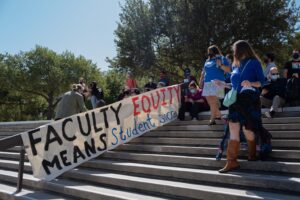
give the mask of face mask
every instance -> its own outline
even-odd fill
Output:
[[[300,53],[294,53],[293,56],[294,59],[298,59],[300,55],[298,54]]]
[[[192,94],[196,93],[196,89],[190,89],[190,91]]]
[[[208,55],[209,58],[213,58],[215,55],[216,54],[210,53]]]
[[[271,79],[274,81],[276,81],[279,77],[279,75],[271,75]]]

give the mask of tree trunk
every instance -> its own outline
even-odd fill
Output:
[[[47,116],[47,120],[49,120],[53,119],[54,115],[54,105],[55,107],[54,102],[54,98],[52,93],[47,94],[49,95],[48,102],[48,107]]]

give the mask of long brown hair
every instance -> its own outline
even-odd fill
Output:
[[[242,59],[250,59],[248,58],[257,59],[260,63],[260,59],[259,58],[251,46],[247,41],[243,40],[239,40],[235,42],[232,47],[234,54],[234,60],[233,65],[238,66],[240,66],[240,63]]]

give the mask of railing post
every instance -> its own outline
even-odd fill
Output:
[[[23,184],[23,179],[24,167],[25,153],[25,149],[23,145],[21,146],[20,157],[19,164],[18,177],[17,188],[16,193],[17,193],[21,192]]]

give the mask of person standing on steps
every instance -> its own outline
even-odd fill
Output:
[[[250,161],[255,160],[256,152],[255,134],[259,134],[262,127],[261,114],[260,93],[260,89],[263,84],[265,79],[261,64],[258,57],[248,42],[240,40],[235,42],[233,46],[234,57],[233,70],[231,76],[232,87],[237,90],[237,97],[236,102],[229,106],[229,112],[228,116],[230,133],[230,138],[228,142],[227,153],[227,162],[223,169],[218,170],[221,173],[225,173],[231,170],[237,169],[240,167],[237,161],[240,147],[240,130],[241,126],[246,137],[248,145],[248,160]]]
[[[213,125],[216,124],[215,120],[221,118],[221,113],[219,109],[219,99],[225,98],[224,97],[224,87],[221,87],[215,84],[214,81],[220,81],[225,82],[225,77],[224,73],[232,71],[229,63],[225,57],[224,57],[219,49],[216,45],[211,45],[213,46],[208,47],[207,51],[208,55],[208,59],[206,61],[201,75],[200,82],[201,83],[202,83],[204,79],[203,91],[202,95],[206,98],[210,108],[211,113],[209,125]]]
[[[83,88],[82,87],[80,84],[73,84],[71,90],[71,91],[66,92],[62,97],[62,98],[58,105],[57,110],[55,117],[55,120],[58,120],[76,114],[86,111],[87,111],[86,107],[85,106],[84,99],[81,93],[82,93]]]

